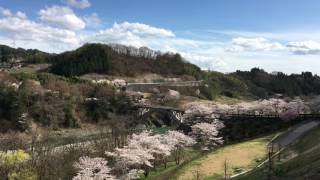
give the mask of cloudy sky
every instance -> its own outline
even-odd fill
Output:
[[[320,74],[320,0],[201,0],[197,1],[177,0],[0,0],[0,43],[15,47],[34,48],[49,52],[61,52],[74,49],[88,42],[111,43],[119,43],[138,47],[147,46],[155,50],[179,52],[188,60],[204,69],[216,70],[223,72],[231,72],[237,70],[248,70],[254,67],[260,67],[270,72],[275,71],[281,71],[287,73],[299,73],[303,71],[309,71]]]

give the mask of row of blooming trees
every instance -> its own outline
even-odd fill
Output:
[[[77,174],[74,178],[74,180],[78,180],[83,179],[87,180],[100,179],[134,179],[143,174],[147,176],[152,168],[156,168],[156,166],[162,164],[165,168],[169,159],[174,160],[177,165],[180,164],[183,159],[184,153],[184,149],[189,146],[197,145],[203,149],[209,149],[214,147],[223,143],[222,139],[219,135],[219,130],[225,126],[220,121],[216,121],[212,124],[206,123],[199,123],[192,126],[192,131],[189,136],[177,131],[169,131],[165,134],[153,134],[149,131],[145,131],[139,134],[133,134],[128,140],[127,145],[121,148],[117,148],[112,152],[106,152],[107,157],[109,157],[111,166],[107,166],[108,162],[103,158],[96,158],[82,157],[74,166],[79,170]]]
[[[152,135],[151,132],[146,131],[139,134],[133,134],[131,138],[128,141],[128,145],[122,148],[116,148],[114,152],[106,152],[107,155],[111,157],[115,160],[114,168],[117,173],[122,175],[126,175],[133,169],[138,169],[144,171],[145,176],[147,176],[151,168],[155,168],[157,164],[166,163],[168,157],[172,154],[178,164],[184,147],[193,145],[195,142],[191,137],[187,136],[182,133],[175,131],[170,131],[164,135]]]
[[[306,102],[300,98],[294,98],[296,99],[286,101],[282,99],[272,98],[267,100],[260,100],[248,102],[243,102],[231,105],[226,104],[212,103],[205,104],[201,103],[192,103],[186,107],[186,116],[189,116],[193,114],[210,114],[214,115],[229,114],[242,114],[265,115],[278,115],[285,120],[293,119],[298,115],[304,113],[311,113],[311,106]]]

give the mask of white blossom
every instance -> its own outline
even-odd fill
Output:
[[[219,145],[223,143],[223,138],[221,137],[219,137],[219,130],[223,128],[224,127],[223,123],[217,120],[214,121],[214,122],[210,124],[208,123],[198,123],[194,125],[190,128],[192,128],[191,136],[195,138],[201,145],[201,146],[206,147],[211,146],[215,146]]]
[[[179,132],[175,131],[169,131],[167,134],[161,135],[160,134],[152,135],[150,131],[145,131],[139,134],[133,134],[128,140],[128,145],[122,148],[116,148],[114,152],[106,152],[106,155],[115,158],[115,170],[124,175],[127,176],[132,169],[149,171],[147,170],[152,167],[154,163],[158,160],[163,160],[170,155],[174,151],[180,150],[185,147],[194,144],[195,142],[192,138]]]
[[[115,176],[111,175],[110,172],[111,170],[107,165],[108,162],[103,158],[95,158],[85,157],[81,157],[78,162],[74,165],[79,171],[75,177],[74,176],[73,180],[112,180],[116,179]]]
[[[169,149],[181,148],[195,144],[195,140],[192,138],[180,132],[176,131],[169,131],[163,138],[162,142],[167,146],[171,148]]]

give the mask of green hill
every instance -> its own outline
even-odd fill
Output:
[[[164,75],[186,75],[199,76],[201,71],[200,68],[183,60],[179,54],[161,54],[156,56],[155,59],[143,56],[127,54],[121,54],[113,50],[110,45],[96,44],[87,44],[74,51],[66,52],[53,57],[52,61],[53,65],[50,72],[57,74],[67,76],[76,76],[91,73],[98,73],[122,76],[133,76],[148,73],[152,73]]]

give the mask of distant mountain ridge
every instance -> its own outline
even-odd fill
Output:
[[[144,58],[155,59],[159,56],[165,54],[174,56],[176,54],[172,52],[163,52],[159,50],[154,50],[144,46],[138,48],[133,46],[128,46],[120,44],[114,43],[110,43],[108,44],[103,44],[110,47],[111,47],[113,51],[114,51],[120,55],[125,55]],[[40,54],[45,55],[54,55],[56,54],[44,52],[36,49],[34,49],[14,48],[6,45],[0,45],[0,62],[4,62],[17,61],[15,60],[22,61],[20,60],[26,61],[30,60],[31,61],[34,55]]]
[[[12,62],[31,61],[36,61],[39,59],[43,58],[47,58],[54,54],[51,54],[34,49],[26,49],[28,50],[21,48],[13,48],[9,46],[4,45],[0,45],[0,62]]]

